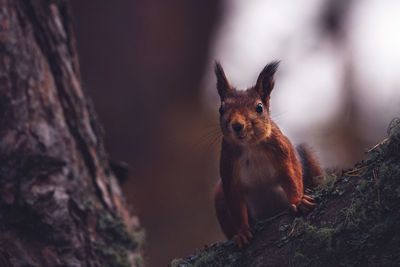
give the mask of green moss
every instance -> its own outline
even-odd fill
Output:
[[[365,217],[365,213],[363,209],[362,208],[362,201],[359,199],[353,199],[349,206],[344,208],[339,211],[337,216],[336,218],[337,224],[336,229],[337,227],[338,231],[345,230],[354,230],[358,229],[359,226],[362,221]]]
[[[318,188],[332,189],[334,185],[337,180],[337,176],[335,174],[331,174],[325,173],[324,174],[315,178],[316,182],[319,184]]]
[[[91,199],[88,199],[84,200],[83,204],[85,209],[87,210],[85,211],[93,211],[95,208],[95,202]]]
[[[391,122],[389,124],[387,131],[387,135],[390,137],[395,137],[399,135],[400,135],[400,118],[393,118]]]
[[[296,264],[303,263],[297,266],[308,265],[313,262],[314,262],[320,257],[329,257],[332,252],[333,248],[332,240],[336,230],[334,227],[318,227],[314,226],[307,222],[302,218],[296,218],[293,224],[295,228],[293,235],[295,238],[292,245],[293,247],[293,257]]]
[[[126,246],[128,248],[133,248],[137,247],[138,243],[134,236],[129,233],[125,225],[121,219],[113,217],[109,212],[103,211],[99,214],[97,225],[98,232],[102,233],[108,241],[115,242],[122,245]]]
[[[189,256],[187,257],[188,261],[186,261],[182,259],[173,259],[169,266],[172,267],[184,267],[189,266],[198,267],[221,266],[217,263],[216,259],[218,255],[217,251],[215,250],[209,249],[205,249],[201,251],[196,255]],[[190,263],[187,262],[189,261]]]
[[[192,265],[195,267],[201,267],[214,266],[215,262],[216,252],[214,251],[209,251],[202,253],[200,258],[198,258],[196,262]]]
[[[130,233],[120,218],[114,217],[106,211],[99,212],[96,228],[97,232],[99,235],[97,240],[93,244],[93,249],[102,255],[107,266],[130,266],[128,256],[129,252],[134,249],[140,249],[143,244],[143,236],[139,233]],[[144,259],[140,257],[135,257],[135,264],[142,267]],[[137,262],[141,260],[141,263]]]
[[[170,264],[170,267],[181,267],[188,266],[185,262],[184,260],[179,258],[180,259],[173,259]]]
[[[135,266],[144,266],[146,265],[145,262],[144,258],[140,256],[136,256],[138,257],[135,257],[134,262]]]
[[[107,264],[106,265],[118,267],[127,267],[131,266],[129,261],[128,258],[127,249],[122,246],[105,244],[104,242],[100,241],[96,241],[92,243],[93,247],[93,248],[96,253],[102,255],[102,256],[104,260]]]

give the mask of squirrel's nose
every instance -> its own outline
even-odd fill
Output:
[[[239,132],[238,133],[242,131],[244,126],[242,123],[236,122],[232,124],[232,128],[235,132]]]

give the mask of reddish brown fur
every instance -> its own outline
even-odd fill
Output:
[[[316,178],[315,177],[321,176],[323,173],[320,167],[317,159],[309,147],[304,144],[302,144],[297,147],[297,151],[299,155],[303,171],[303,179],[304,187],[313,189],[314,188],[318,185],[318,181],[314,179]]]
[[[217,217],[223,231],[228,238],[234,238],[235,243],[240,247],[253,237],[250,231],[251,225],[257,220],[267,219],[289,208],[296,212],[298,208],[305,212],[313,205],[309,196],[304,195],[302,167],[296,156],[295,150],[287,137],[283,135],[276,124],[269,117],[269,98],[274,85],[273,77],[278,65],[276,61],[265,67],[261,73],[255,86],[244,91],[237,91],[230,86],[220,65],[216,64],[216,73],[218,81],[217,86],[221,99],[221,116],[220,123],[223,136],[220,164],[220,170],[221,182],[216,186],[215,195],[215,204]],[[304,161],[315,170],[320,170],[318,164],[311,155]]]

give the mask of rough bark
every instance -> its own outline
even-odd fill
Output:
[[[314,196],[317,205],[309,214],[297,217],[289,214],[274,219],[268,222],[260,222],[254,229],[254,236],[249,245],[242,249],[236,248],[231,241],[223,243],[216,243],[200,250],[195,254],[182,259],[174,259],[169,266],[175,267],[192,266],[398,266],[400,261],[400,119],[393,119],[388,130],[388,137],[379,144],[369,150],[370,159],[357,164],[353,169],[343,172],[340,177],[329,175],[324,177],[324,184],[314,192],[309,194]]]
[[[103,146],[102,132],[90,102],[82,89],[74,36],[71,28],[68,1],[32,0],[0,0],[0,266],[132,266],[141,264],[141,241],[143,237],[137,219],[127,207]]]

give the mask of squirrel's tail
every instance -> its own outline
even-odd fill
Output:
[[[302,164],[303,176],[303,183],[305,188],[309,188],[311,189],[315,188],[318,184],[318,182],[315,178],[322,175],[323,173],[320,166],[318,161],[311,149],[306,145],[302,144],[297,146],[297,151],[300,158],[301,166]]]

